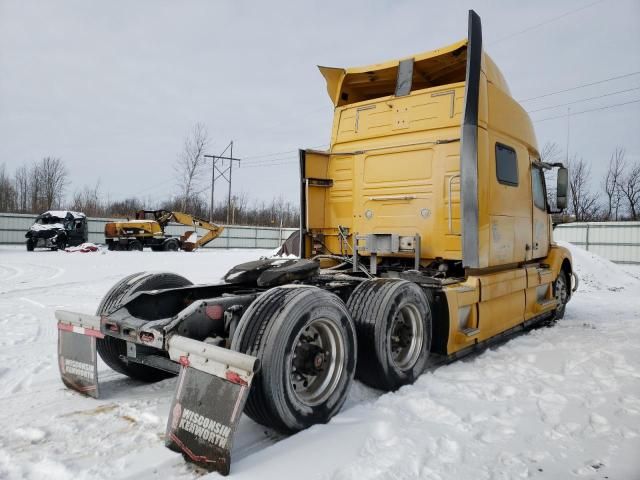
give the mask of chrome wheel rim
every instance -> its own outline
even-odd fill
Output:
[[[421,315],[415,305],[407,304],[399,309],[394,318],[390,330],[391,334],[389,339],[390,345],[391,358],[396,367],[401,370],[406,370],[414,366],[421,354],[423,343],[424,328]]]
[[[310,406],[317,405],[327,400],[337,387],[342,374],[345,355],[345,345],[340,331],[336,325],[327,319],[321,318],[312,321],[303,328],[295,339],[291,358],[288,364],[288,374],[291,388],[296,398],[301,402]]]

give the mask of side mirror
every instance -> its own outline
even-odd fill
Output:
[[[557,187],[556,192],[557,196],[556,201],[556,206],[559,210],[563,210],[567,208],[568,192],[568,169],[565,167],[559,167],[557,174]]]

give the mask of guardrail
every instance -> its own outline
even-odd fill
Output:
[[[559,225],[554,231],[554,239],[569,242],[617,263],[640,263],[640,222],[584,222]]]
[[[256,248],[273,249],[279,247],[297,228],[283,228],[228,225],[220,236],[205,246],[205,248]],[[37,216],[32,214],[0,213],[0,244],[24,244],[26,232],[34,222]],[[113,219],[88,217],[89,242],[100,244],[105,242],[104,235],[104,225]],[[176,224],[169,224],[165,231],[169,235],[178,236],[194,228]],[[205,230],[198,229],[198,234],[204,234]]]

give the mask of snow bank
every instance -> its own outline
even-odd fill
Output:
[[[579,277],[580,283],[580,291],[585,293],[588,292],[607,290],[614,291],[637,288],[638,284],[638,279],[626,271],[623,266],[614,263],[602,257],[566,242],[558,242],[559,244],[571,249],[572,254],[576,271]]]

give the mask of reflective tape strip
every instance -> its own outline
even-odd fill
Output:
[[[98,338],[104,338],[104,334],[99,331],[83,327],[81,327],[69,324],[62,323],[58,323],[58,329],[75,333],[83,335],[92,336]]]
[[[244,396],[244,392],[245,386],[242,386],[236,400],[233,411],[232,410],[231,423],[233,423],[234,422],[238,413],[239,407],[240,404]]]

